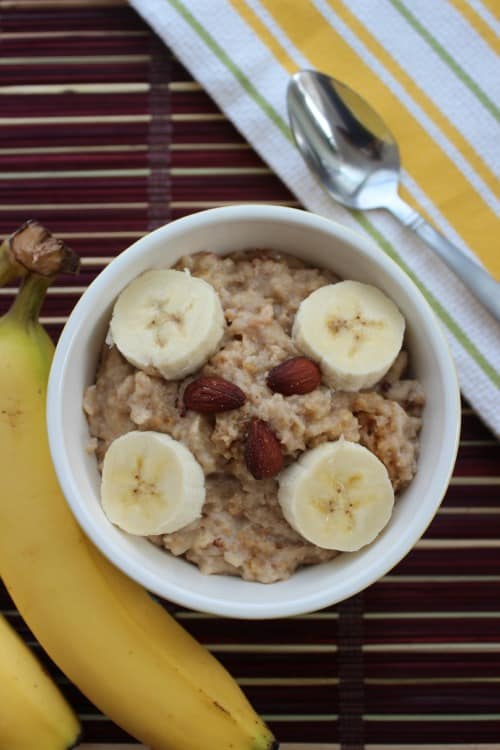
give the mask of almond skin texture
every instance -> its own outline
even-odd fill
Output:
[[[245,459],[247,467],[250,472],[255,479],[263,479],[275,477],[282,470],[283,464],[283,458],[280,444],[274,433],[266,422],[255,417],[250,421],[245,449]]]
[[[286,396],[297,394],[306,394],[316,389],[319,385],[321,381],[321,372],[317,364],[311,360],[305,357],[296,357],[286,361],[275,367],[269,372],[266,381],[268,386],[272,391],[281,393]]]
[[[189,409],[204,414],[212,414],[240,408],[246,402],[246,397],[244,393],[238,386],[220,377],[200,377],[189,384],[184,391],[183,400],[185,409]]]

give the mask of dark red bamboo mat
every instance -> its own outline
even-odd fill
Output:
[[[221,204],[256,201],[298,205],[291,194],[268,169],[185,70],[133,12],[119,0],[0,1],[0,235],[7,234],[28,217],[36,217],[71,244],[83,259],[83,271],[77,278],[61,277],[49,292],[42,316],[55,340],[79,295],[105,264],[138,237],[154,227],[191,212]],[[444,503],[421,543],[388,575],[355,599],[308,616],[251,624],[205,616],[166,604],[169,610],[226,665],[283,742],[332,748],[411,747],[500,747],[500,450],[497,442],[466,403],[457,465]],[[0,608],[44,662],[82,718],[86,742],[131,742],[130,738],[92,706],[44,655],[3,589]],[[0,290],[0,313],[7,308],[15,290]]]

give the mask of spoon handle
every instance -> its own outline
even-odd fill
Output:
[[[500,283],[496,282],[492,276],[466,255],[460,248],[449,241],[424,219],[419,213],[415,211],[397,196],[397,200],[387,204],[387,208],[407,227],[415,232],[448,265],[483,305],[487,308],[497,321],[500,321]]]

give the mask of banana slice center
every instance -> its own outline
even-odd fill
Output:
[[[172,311],[170,298],[166,298],[162,300],[154,299],[150,303],[152,308],[150,320],[145,327],[153,332],[155,342],[159,348],[164,348],[170,345],[172,338],[186,337],[186,315],[193,309],[193,302],[188,302],[182,310]]]
[[[322,516],[323,522],[327,527],[338,523],[338,515],[336,520],[335,515],[341,513],[344,517],[344,522],[347,531],[353,530],[355,525],[355,514],[359,504],[356,499],[363,481],[361,474],[353,474],[344,479],[327,474],[321,484],[329,488],[327,492],[319,495],[311,499],[311,506]]]
[[[156,500],[160,503],[160,489],[159,491],[160,475],[158,472],[153,475],[149,472],[149,479],[148,474],[144,475],[144,458],[141,456],[137,456],[135,470],[132,477],[133,482],[129,499],[131,503],[143,502],[145,501],[150,502]],[[164,486],[163,485],[162,495],[164,504],[168,505],[168,497]]]
[[[357,311],[351,318],[344,318],[335,316],[329,318],[326,322],[327,327],[332,336],[344,335],[346,339],[348,346],[346,353],[348,358],[352,358],[356,357],[364,345],[368,344],[373,331],[382,330],[385,325],[384,321],[380,319],[370,319],[364,316],[361,311]]]

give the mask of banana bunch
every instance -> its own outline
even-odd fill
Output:
[[[50,278],[28,272],[12,308],[0,321],[0,542],[0,572],[14,602],[41,645],[60,668],[96,706],[130,734],[155,750],[266,750],[279,747],[267,727],[256,714],[233,679],[214,658],[170,617],[146,592],[111,565],[89,541],[75,521],[58,486],[50,457],[45,424],[45,397],[53,345],[37,318]],[[41,750],[36,726],[24,715],[26,733],[32,728],[32,743],[27,738],[23,750]],[[62,747],[55,738],[50,750]],[[42,703],[51,711],[49,700]]]

